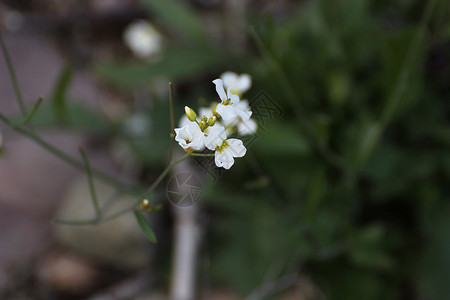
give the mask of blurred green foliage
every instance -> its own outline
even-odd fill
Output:
[[[201,272],[215,283],[227,286],[245,295],[265,282],[274,282],[283,274],[300,272],[308,275],[327,299],[447,299],[450,295],[450,129],[449,124],[450,30],[448,1],[391,1],[357,0],[335,1],[317,0],[301,1],[281,19],[249,9],[246,16],[248,45],[241,51],[235,51],[233,40],[210,39],[199,12],[176,1],[143,1],[168,37],[161,59],[155,62],[123,61],[98,61],[92,68],[103,81],[122,91],[140,89],[161,78],[169,79],[178,86],[176,110],[181,115],[183,106],[203,103],[199,95],[217,99],[211,81],[227,70],[250,73],[255,81],[247,97],[252,102],[264,90],[283,112],[283,117],[273,116],[260,121],[260,129],[245,158],[207,187],[202,204],[210,216],[203,253],[209,258]],[[127,137],[128,144],[143,166],[159,166],[168,148],[167,134],[169,128],[167,101],[154,104],[148,113],[153,128],[143,137]],[[59,88],[54,89],[54,111],[57,120],[65,106],[61,99],[68,73],[63,71]],[[92,127],[101,128],[92,120]]]

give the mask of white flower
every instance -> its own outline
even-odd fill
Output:
[[[217,145],[220,145],[227,137],[226,131],[224,127],[220,125],[216,124],[216,125],[206,128],[205,131],[206,138],[205,139],[205,146],[209,149],[211,150],[215,150]]]
[[[212,108],[200,107],[199,110],[199,116],[200,118],[204,116],[206,116],[208,119],[213,116]]]
[[[252,114],[251,111],[245,111],[237,106],[240,100],[238,95],[232,93],[229,87],[226,93],[221,79],[217,79],[212,82],[216,85],[216,90],[222,102],[217,105],[216,112],[221,116],[224,121],[229,121],[238,116],[244,121],[248,120]]]
[[[236,117],[230,120],[226,121],[224,121],[224,124],[226,128],[231,128],[235,127],[237,128],[237,132],[241,135],[248,135],[255,134],[258,128],[257,124],[254,120],[250,119],[246,120],[248,121],[243,121],[241,117],[237,115]],[[247,100],[242,100],[235,106],[238,108],[243,111],[245,111],[251,113],[251,111]]]
[[[256,122],[254,120],[250,119],[246,121],[239,122],[237,126],[238,132],[241,135],[251,135],[256,133],[258,126]]]
[[[231,92],[240,96],[250,88],[252,83],[250,74],[243,74],[239,75],[233,72],[228,71],[228,72],[223,73],[220,78],[222,79],[223,83],[226,88],[231,88]]]
[[[124,40],[126,44],[132,51],[137,57],[144,58],[148,58],[161,51],[162,41],[161,34],[151,24],[146,21],[142,20],[138,20],[130,24],[126,29],[124,33]]]
[[[204,133],[200,130],[199,125],[194,122],[190,122],[190,123],[181,128],[174,129],[176,134],[175,139],[184,150],[188,152],[191,152],[195,150],[200,151],[204,149],[205,145],[205,137]]]
[[[216,145],[215,152],[215,162],[217,167],[222,167],[228,170],[234,163],[234,157],[243,157],[246,153],[246,149],[241,140],[232,138],[233,139],[228,139],[224,140],[219,144]]]
[[[179,125],[180,128],[184,127],[191,123],[192,123],[188,118],[186,115],[187,114],[182,114],[184,115],[180,118]],[[199,119],[198,121],[200,121]]]

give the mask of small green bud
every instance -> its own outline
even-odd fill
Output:
[[[185,106],[185,112],[189,120],[193,122],[195,121],[197,116],[194,110],[190,108],[187,106]]]
[[[217,118],[216,116],[212,116],[208,119],[208,123],[206,123],[210,126],[214,126],[215,122],[216,122]]]
[[[199,121],[199,126],[202,132],[203,131],[208,127],[208,124],[206,122],[202,121],[200,123]]]
[[[204,114],[201,119],[201,121],[205,122],[205,124],[208,120],[206,116]]]

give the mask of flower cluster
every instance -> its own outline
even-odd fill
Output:
[[[215,163],[218,167],[222,167],[228,170],[234,163],[234,158],[244,156],[247,150],[242,141],[236,137],[255,133],[257,129],[257,125],[255,121],[251,119],[252,113],[247,100],[241,100],[240,96],[251,87],[251,79],[249,75],[245,74],[240,75],[230,72],[225,72],[220,78],[213,81],[215,85],[217,93],[220,99],[220,103],[215,103],[209,108],[200,108],[198,116],[191,108],[186,106],[185,111],[186,115],[180,120],[180,128],[175,129],[175,139],[186,152],[202,151],[206,148],[210,150],[214,151]]]

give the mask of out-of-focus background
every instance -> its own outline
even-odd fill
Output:
[[[249,153],[226,172],[201,163],[191,165],[202,181],[202,195],[197,204],[200,233],[196,274],[196,299],[405,299],[430,300],[450,299],[450,5],[447,0],[413,1],[339,0],[270,1],[240,0],[13,0],[1,0],[0,5],[0,34],[9,53],[26,107],[29,111],[40,97],[44,99],[27,127],[41,138],[77,158],[80,145],[86,151],[93,166],[126,182],[149,187],[166,165],[170,146],[169,81],[174,84],[175,120],[182,116],[186,104],[195,109],[218,100],[212,81],[226,71],[251,74],[253,86],[244,96],[249,100],[259,127],[257,134],[245,141]],[[167,186],[164,182],[150,200],[163,205],[163,209],[148,216],[159,242],[153,245],[145,239],[131,213],[97,226],[64,226],[51,223],[52,218],[86,219],[94,216],[86,173],[69,166],[27,137],[0,122],[2,149],[0,159],[0,299],[166,299],[172,279],[173,227],[174,211],[166,195]],[[3,54],[0,60],[0,112],[15,122],[23,120]],[[95,185],[103,206],[131,204],[137,198],[99,180]]]

